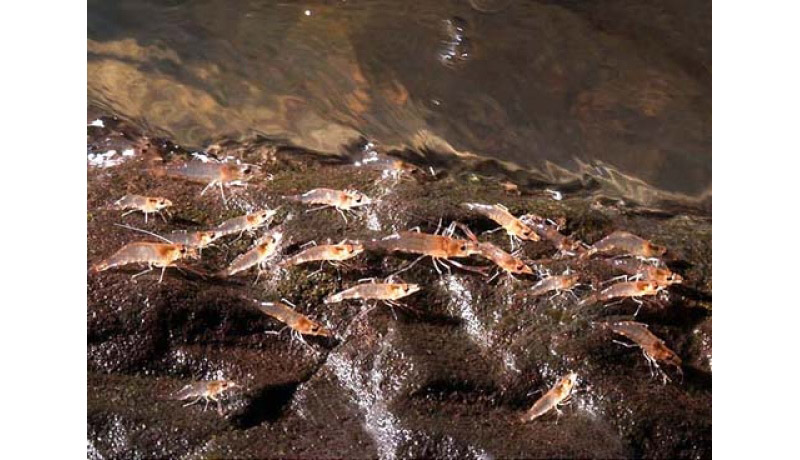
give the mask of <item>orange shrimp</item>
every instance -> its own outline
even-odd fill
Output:
[[[364,245],[357,243],[347,243],[343,242],[339,244],[314,246],[293,255],[279,264],[282,267],[294,266],[317,261],[339,262],[353,258],[364,252]]]
[[[275,256],[282,240],[284,234],[280,231],[271,231],[259,239],[259,241],[249,250],[236,258],[227,269],[223,270],[220,274],[223,276],[230,276],[258,265],[259,267],[259,273],[256,282],[256,284],[266,264],[271,257]]]
[[[654,371],[659,371],[658,361],[664,362],[671,365],[675,366],[682,375],[682,362],[676,353],[666,346],[663,340],[662,340],[650,332],[646,324],[632,321],[622,321],[609,324],[612,331],[616,333],[624,336],[634,342],[635,346],[623,342],[615,341],[617,343],[627,347],[638,346],[642,351],[650,367],[651,375]],[[663,374],[665,381],[669,379],[665,372]]]
[[[305,204],[318,204],[323,205],[306,212],[310,212],[329,207],[334,207],[342,216],[347,224],[347,218],[344,211],[351,211],[359,207],[371,204],[373,200],[361,192],[354,190],[336,190],[324,188],[317,188],[309,191],[301,195],[291,196],[286,198]]]
[[[646,296],[652,296],[656,295],[666,287],[654,281],[633,281],[631,282],[622,282],[614,284],[609,287],[602,290],[599,294],[595,294],[582,301],[580,305],[584,305],[611,300],[617,298],[631,298],[640,305],[634,314],[636,317],[643,302],[639,298]]]
[[[157,177],[163,176],[207,184],[200,194],[204,195],[209,188],[218,185],[223,201],[227,205],[224,194],[224,186],[229,185],[241,184],[252,177],[258,169],[255,165],[227,163],[212,161],[208,162],[198,161],[191,161],[186,163],[161,165],[149,170]]]
[[[171,201],[162,197],[151,197],[132,194],[128,194],[116,201],[113,205],[115,209],[124,210],[129,210],[121,215],[123,217],[131,213],[139,211],[144,213],[145,223],[147,223],[149,214],[154,213],[160,215],[160,212],[173,205]]]
[[[581,242],[568,237],[560,232],[561,225],[548,219],[532,214],[519,217],[519,220],[528,226],[540,237],[545,240],[549,241],[562,253],[572,254],[576,252],[583,252],[583,245]]]
[[[238,386],[235,382],[228,380],[212,380],[192,383],[185,386],[175,394],[175,399],[180,400],[185,400],[195,398],[194,400],[184,405],[183,408],[197,403],[201,400],[205,400],[205,408],[207,409],[209,401],[214,401],[217,405],[219,415],[223,414],[221,403],[218,397],[224,392],[232,389]]]
[[[539,296],[555,290],[557,294],[553,297],[560,295],[562,291],[571,292],[573,287],[578,283],[580,276],[574,272],[573,274],[550,276],[541,280],[531,288],[530,296]]]
[[[181,244],[201,250],[208,246],[221,236],[217,231],[198,231],[188,232],[184,230],[177,230],[164,235],[164,239],[176,244]]]
[[[599,241],[593,244],[589,250],[590,254],[599,253],[621,253],[640,257],[649,258],[660,257],[666,252],[666,248],[655,244],[636,235],[625,231],[615,231]]]
[[[170,266],[174,265],[176,261],[186,258],[197,258],[197,253],[196,249],[182,244],[176,244],[145,242],[134,242],[125,245],[110,257],[100,262],[92,267],[93,272],[98,272],[121,266],[132,264],[147,264],[149,269],[133,276],[134,278],[150,271],[155,267],[161,267],[162,271],[159,279],[159,283],[162,281],[165,269]]]
[[[335,294],[331,295],[325,299],[325,304],[334,303],[338,303],[347,300],[357,299],[366,300],[380,300],[390,302],[390,303],[411,295],[421,290],[421,286],[416,284],[400,283],[365,283],[350,288]]]
[[[506,232],[511,240],[512,250],[516,239],[534,241],[539,241],[540,237],[530,228],[511,214],[505,206],[499,204],[493,205],[489,205],[474,203],[465,203],[461,205],[470,210],[475,211],[494,221],[507,231]]]
[[[557,406],[567,403],[570,397],[577,380],[577,374],[574,372],[569,372],[566,376],[562,377],[547,393],[534,403],[534,404],[521,418],[521,422],[530,422],[550,411],[551,409],[555,409],[560,414],[561,412]]]
[[[506,252],[489,242],[481,242],[477,244],[481,255],[496,264],[500,269],[513,276],[512,274],[533,275],[533,270],[521,260]]]
[[[237,233],[251,232],[260,227],[269,223],[276,213],[277,209],[273,210],[268,209],[261,210],[227,220],[218,225],[214,230],[221,236]]]
[[[624,272],[638,280],[645,280],[654,281],[661,285],[666,286],[683,283],[683,279],[679,274],[675,273],[668,269],[655,266],[644,262],[636,258],[625,258],[621,259],[612,259],[607,261],[609,265]]]
[[[407,270],[424,257],[431,257],[434,267],[438,273],[442,274],[436,262],[441,264],[449,271],[449,267],[444,263],[446,261],[458,267],[480,272],[478,268],[465,266],[449,259],[454,258],[463,258],[481,253],[477,243],[465,240],[457,239],[450,236],[455,226],[454,222],[443,235],[407,231],[398,233],[385,238],[367,243],[370,248],[392,253],[397,252],[415,254],[421,254],[418,258],[395,274]]]
[[[328,337],[332,337],[332,333],[319,323],[298,312],[286,304],[290,303],[284,299],[283,302],[260,302],[258,306],[259,310],[283,323],[292,330],[293,334],[302,341],[302,335],[306,335]],[[279,335],[282,330],[275,333]]]

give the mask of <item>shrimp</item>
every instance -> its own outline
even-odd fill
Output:
[[[149,213],[155,213],[161,216],[160,212],[173,205],[171,201],[165,198],[159,197],[151,197],[132,194],[128,194],[116,201],[113,205],[115,209],[124,210],[129,210],[122,214],[123,217],[133,212],[140,211],[144,213],[145,223],[147,223]]]
[[[682,375],[682,362],[675,352],[666,346],[665,342],[650,332],[646,324],[632,321],[621,321],[609,325],[612,331],[629,339],[636,344],[632,345],[623,342],[615,341],[617,343],[627,347],[638,346],[642,351],[648,363],[652,374],[656,371],[661,371],[657,361],[660,361],[675,366]],[[662,371],[665,382],[670,378]]]
[[[194,400],[184,405],[186,407],[197,403],[201,400],[205,400],[205,408],[207,409],[209,401],[214,401],[217,405],[219,415],[223,414],[221,403],[218,397],[221,393],[232,389],[238,386],[235,382],[227,380],[213,380],[209,381],[194,382],[185,386],[175,394],[175,399],[183,401],[194,398]]]
[[[625,258],[621,259],[608,260],[609,265],[622,271],[633,277],[633,279],[654,281],[664,286],[668,286],[674,284],[679,284],[683,282],[683,278],[678,274],[666,268],[662,268],[642,262],[641,260],[633,258]]]
[[[224,194],[224,186],[240,184],[252,177],[258,168],[252,165],[215,162],[191,161],[185,163],[164,165],[152,168],[151,172],[158,177],[163,176],[186,180],[192,182],[207,183],[206,187],[201,191],[202,196],[208,189],[216,185],[219,187],[223,202],[227,205]]]
[[[605,253],[618,252],[639,257],[648,258],[653,258],[662,256],[666,251],[665,246],[660,246],[631,233],[624,231],[616,231],[592,245],[589,251],[590,255],[596,253]]]
[[[286,304],[292,304],[284,299],[283,302],[260,302],[258,308],[267,315],[276,319],[281,322],[285,323],[287,327],[291,329],[293,335],[303,342],[302,335],[320,336],[328,338],[332,337],[332,333],[319,323],[298,312]],[[284,329],[275,333],[279,335]]]
[[[372,151],[365,154],[363,158],[355,163],[356,167],[375,170],[382,171],[387,175],[398,177],[405,173],[412,173],[420,170],[417,167],[400,159],[395,158]]]
[[[511,241],[512,250],[516,239],[520,240],[539,241],[540,237],[530,228],[511,214],[505,206],[499,204],[493,205],[489,205],[474,203],[465,203],[461,205],[470,210],[475,211],[494,221],[500,225],[502,229],[505,229]]]
[[[481,255],[496,264],[502,270],[513,277],[513,274],[533,275],[533,270],[521,260],[512,255],[507,253],[490,242],[481,242],[477,244]]]
[[[631,282],[622,282],[614,284],[609,287],[604,289],[598,294],[593,295],[581,302],[580,306],[592,303],[605,301],[617,298],[631,298],[640,305],[634,314],[636,317],[643,302],[639,298],[646,296],[652,296],[657,294],[666,287],[654,281],[633,281]]]
[[[583,244],[560,233],[560,225],[548,219],[532,214],[528,214],[519,218],[521,222],[527,225],[541,238],[550,242],[562,253],[573,254],[576,252],[582,252],[583,248]]]
[[[361,192],[354,190],[336,190],[324,188],[317,188],[300,195],[286,197],[304,204],[319,204],[323,206],[306,211],[310,212],[328,207],[334,207],[342,216],[347,224],[347,218],[344,211],[351,211],[356,208],[371,204],[373,200]]]
[[[125,265],[142,263],[148,265],[148,269],[138,274],[134,275],[134,278],[150,271],[155,267],[161,267],[162,271],[159,279],[159,283],[162,281],[164,273],[167,267],[174,265],[176,261],[186,258],[197,258],[197,253],[196,249],[182,244],[176,244],[145,242],[134,242],[125,245],[110,257],[93,266],[92,269],[95,273]]]
[[[557,291],[554,297],[560,295],[562,291],[564,291],[572,293],[572,288],[578,283],[580,276],[575,273],[570,274],[550,276],[541,280],[531,288],[530,296],[539,296],[552,291]]]
[[[276,254],[284,234],[280,231],[272,231],[260,238],[253,248],[242,254],[235,259],[228,268],[221,272],[221,276],[230,276],[250,268],[257,265],[259,266],[259,278],[268,260]],[[259,280],[257,276],[256,283]]]
[[[364,252],[364,246],[359,243],[347,243],[343,242],[338,244],[314,246],[295,254],[287,259],[283,260],[280,264],[281,267],[285,267],[294,266],[316,261],[339,262],[353,258]]]
[[[447,261],[458,267],[478,271],[475,267],[468,267],[448,259],[455,258],[463,258],[480,253],[477,243],[451,237],[456,224],[454,222],[442,235],[408,231],[398,233],[379,240],[374,240],[369,243],[370,247],[392,253],[396,252],[416,254],[420,254],[421,256],[395,274],[407,270],[424,257],[431,257],[434,267],[438,273],[442,274],[436,262],[441,264],[449,271],[449,267],[444,263]]]
[[[276,213],[278,209],[272,210],[262,210],[227,220],[218,225],[214,230],[221,236],[233,234],[238,232],[240,236],[245,232],[251,232],[260,227],[269,223]]]
[[[378,300],[385,301],[390,304],[394,304],[398,300],[407,297],[421,290],[421,286],[416,284],[400,283],[365,283],[350,288],[335,294],[331,295],[324,300],[325,304],[338,303],[347,300],[359,299],[364,300]]]
[[[201,250],[208,246],[221,236],[217,231],[198,231],[188,232],[184,230],[177,230],[166,234],[163,237],[173,243],[181,244]]]
[[[554,408],[560,416],[561,411],[557,407],[568,402],[577,379],[577,374],[574,372],[569,372],[566,376],[562,377],[552,388],[539,399],[534,404],[521,418],[522,423],[532,421]]]

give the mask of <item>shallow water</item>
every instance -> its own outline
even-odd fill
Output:
[[[575,183],[645,205],[676,201],[709,210],[711,185],[711,3],[675,0],[653,3],[639,0],[595,1],[454,0],[430,2],[406,0],[297,2],[226,0],[193,2],[128,0],[105,2],[90,0],[88,7],[88,102],[191,148],[203,148],[213,141],[259,134],[286,144],[326,153],[340,153],[358,139],[367,138],[383,149],[407,149],[428,157],[438,154],[460,159],[489,158],[503,162],[500,166],[471,161],[477,171],[525,169],[533,179],[550,183]]]

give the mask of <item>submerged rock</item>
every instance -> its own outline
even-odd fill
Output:
[[[88,266],[143,235],[112,225],[121,222],[161,234],[175,230],[201,230],[257,208],[281,206],[274,223],[284,222],[289,254],[308,242],[374,239],[417,226],[430,233],[442,222],[461,221],[483,239],[509,249],[504,233],[481,234],[495,225],[458,205],[466,201],[505,204],[514,215],[529,213],[566,220],[565,233],[591,244],[614,230],[627,230],[667,247],[666,264],[686,281],[668,290],[669,298],[647,302],[638,317],[685,360],[684,377],[667,384],[652,376],[640,351],[616,345],[604,322],[630,317],[638,306],[631,302],[580,307],[572,294],[530,296],[536,277],[488,279],[456,268],[440,275],[427,260],[402,273],[402,280],[422,285],[424,290],[404,300],[408,308],[379,305],[365,316],[360,302],[325,305],[322,299],[367,277],[384,277],[414,259],[400,255],[363,254],[338,267],[313,264],[263,274],[255,285],[255,270],[224,279],[210,276],[248,248],[259,234],[219,240],[183,271],[168,269],[161,284],[157,273],[130,280],[135,268],[88,274],[87,338],[88,386],[87,452],[90,458],[215,457],[260,458],[380,458],[637,457],[702,458],[711,455],[711,218],[596,206],[596,199],[586,192],[567,193],[557,202],[541,189],[521,187],[511,195],[500,184],[504,180],[450,171],[390,176],[263,140],[215,146],[216,157],[231,155],[268,173],[244,187],[226,188],[227,207],[215,189],[200,195],[204,186],[155,177],[145,172],[155,161],[189,161],[192,153],[164,141],[144,138],[120,121],[106,121],[104,128],[89,127],[90,146],[103,144],[92,136],[116,138],[115,149],[135,148],[136,153],[112,168],[88,167]],[[335,210],[313,211],[282,198],[320,187],[360,190],[379,200],[345,223]],[[292,339],[288,332],[272,335],[284,326],[255,309],[252,300],[273,300],[287,298],[302,312],[335,332],[335,338]],[[578,374],[577,391],[563,415],[550,414],[525,425],[518,417],[568,369]],[[240,385],[221,400],[224,416],[202,403],[186,407],[172,395],[190,381],[225,378]],[[108,204],[129,192],[168,197],[175,204],[172,218],[148,220],[108,209]],[[546,266],[554,275],[571,266],[583,275],[575,296],[588,296],[592,285],[616,276],[607,264],[591,262],[577,266],[568,260],[558,260]],[[526,242],[519,257],[529,261],[549,258],[557,251],[549,242]],[[481,259],[469,259],[467,265],[486,264]]]

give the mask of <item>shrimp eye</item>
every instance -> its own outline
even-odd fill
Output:
[[[462,245],[460,249],[462,251],[466,251],[467,249],[467,245]]]
[[[183,248],[180,248],[180,252],[181,254],[185,254],[187,250],[185,247],[181,247]]]
[[[251,170],[251,168],[250,167],[246,167],[241,171],[245,174],[250,174]]]

